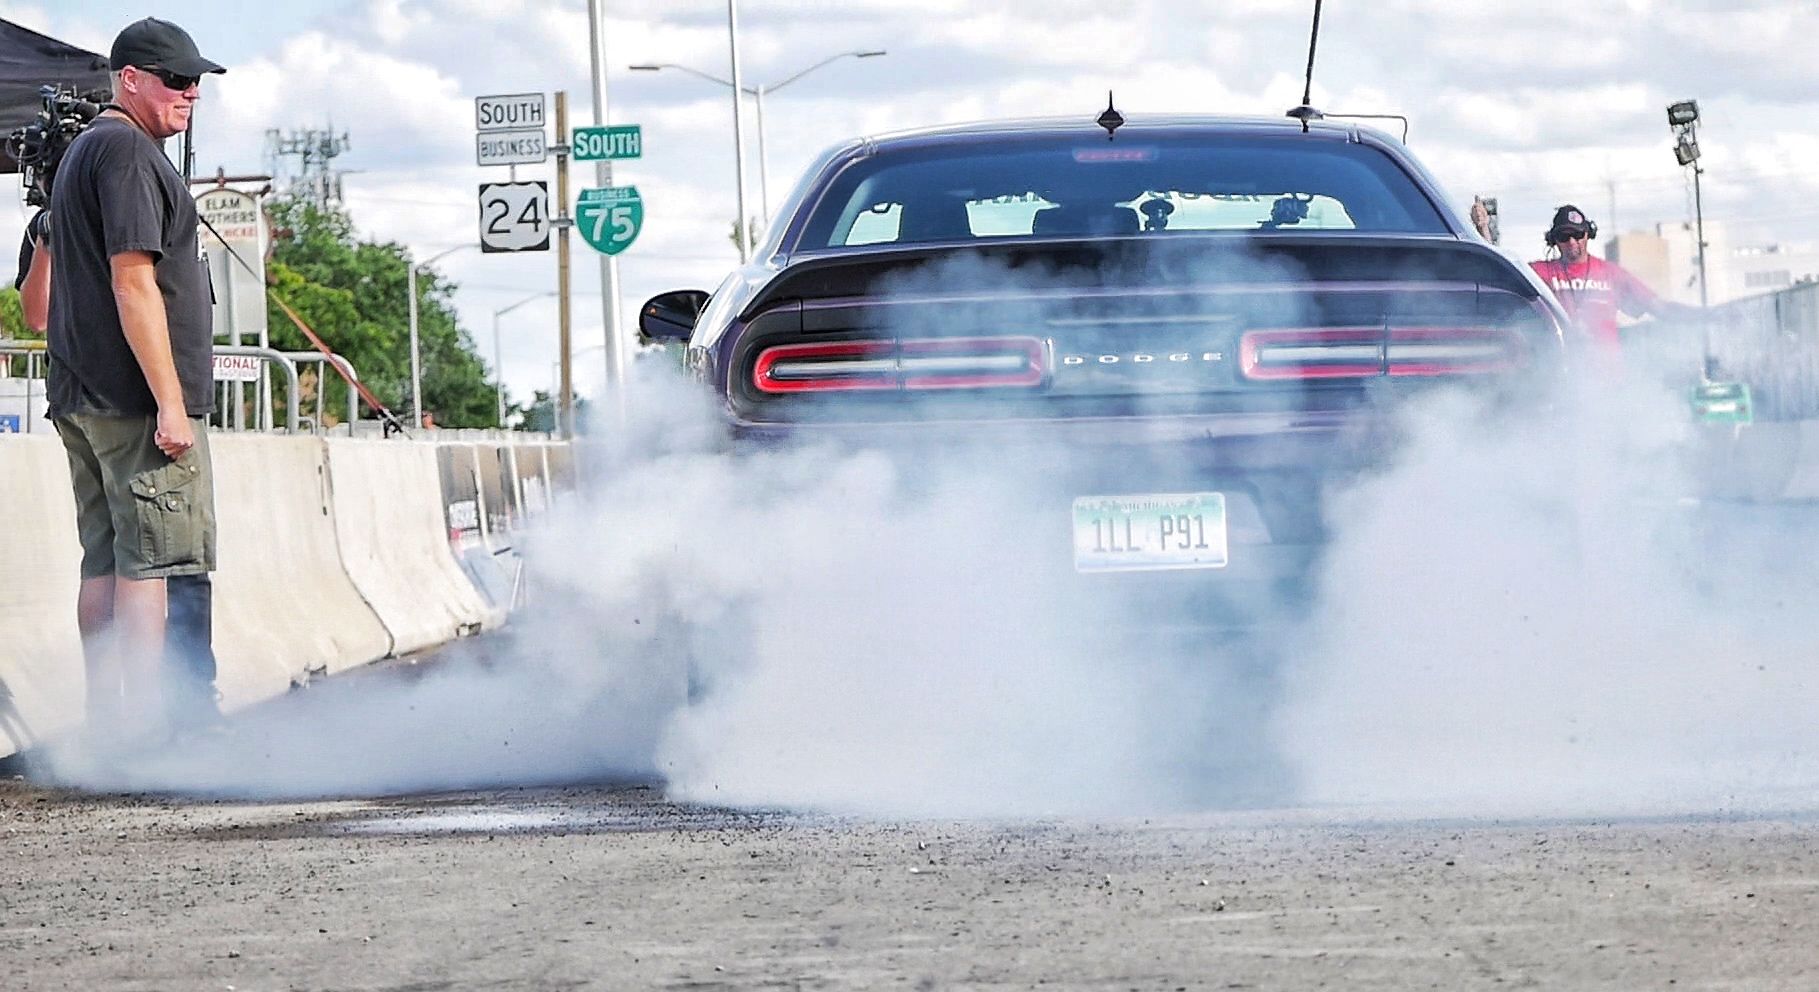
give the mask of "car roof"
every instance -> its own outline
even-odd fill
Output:
[[[996,137],[1057,136],[1105,136],[1105,132],[1092,114],[1072,116],[979,121],[900,130],[868,136],[855,142],[876,148],[960,142]],[[1160,115],[1132,114],[1117,129],[1113,139],[1149,133],[1186,131],[1238,135],[1284,135],[1303,132],[1303,122],[1286,117],[1219,115]],[[1330,140],[1359,140],[1361,127],[1352,122],[1309,121],[1306,134]]]

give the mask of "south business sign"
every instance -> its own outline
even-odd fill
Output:
[[[548,155],[545,134],[545,95],[540,92],[477,97],[475,101],[476,161],[479,166],[502,166],[543,163]]]
[[[482,132],[476,135],[477,164],[481,166],[540,164],[547,160],[547,149],[544,131],[540,128]]]

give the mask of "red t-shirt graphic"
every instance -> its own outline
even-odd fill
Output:
[[[1557,259],[1531,262],[1531,267],[1552,290],[1570,318],[1601,344],[1614,349],[1620,344],[1617,317],[1619,311],[1634,317],[1662,309],[1659,297],[1636,277],[1616,264],[1589,255],[1580,262],[1570,266]]]

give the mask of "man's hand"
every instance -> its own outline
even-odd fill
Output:
[[[192,425],[183,410],[166,410],[159,411],[153,443],[168,457],[175,461],[196,444]]]
[[[1491,240],[1490,218],[1488,210],[1482,201],[1474,201],[1469,212],[1470,220],[1475,230],[1487,241]]]

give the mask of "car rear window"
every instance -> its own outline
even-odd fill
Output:
[[[1176,136],[1144,139],[1134,135],[1116,140],[1043,136],[885,152],[857,161],[842,171],[819,201],[804,230],[804,247],[955,242],[982,238],[1152,236],[1199,231],[1353,231],[1369,233],[1448,233],[1434,205],[1395,161],[1370,146],[1299,136]]]

